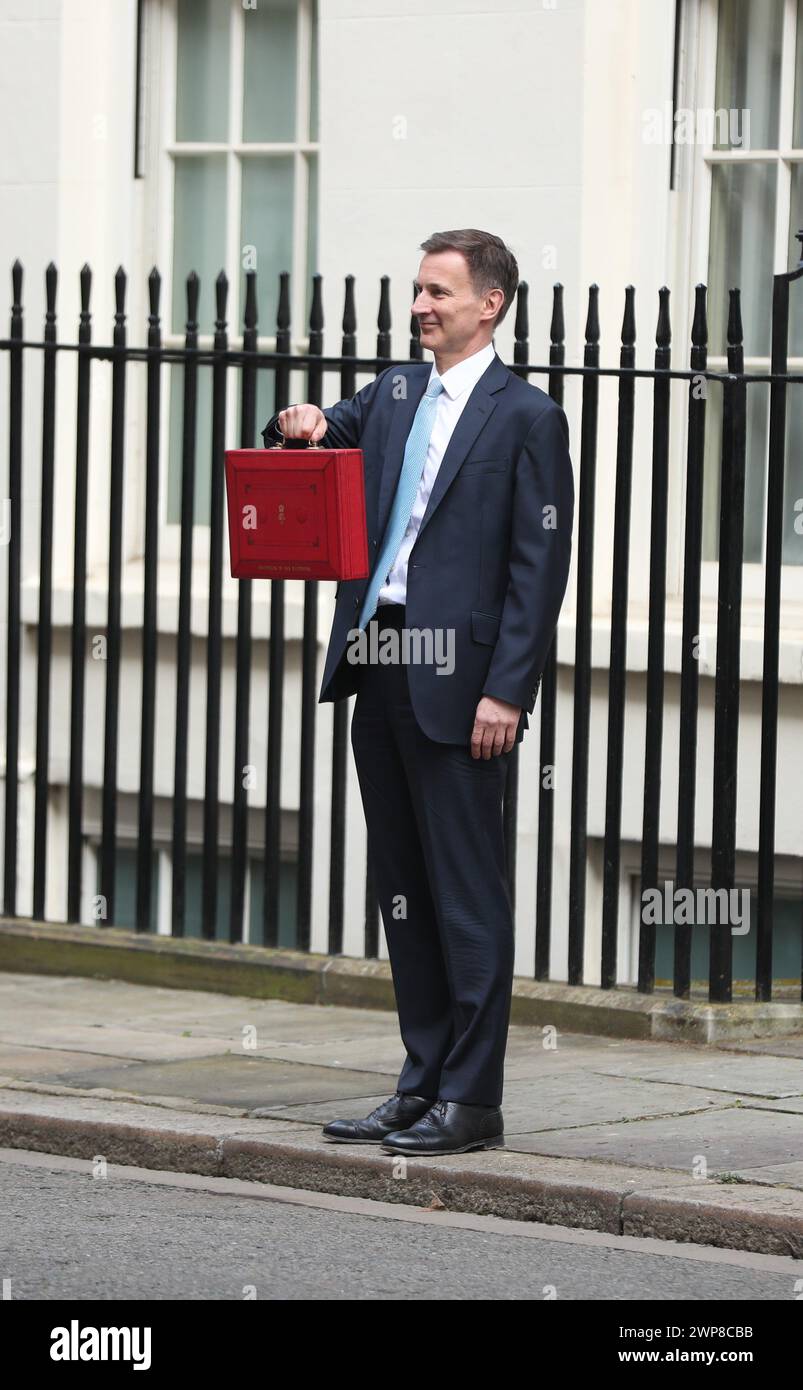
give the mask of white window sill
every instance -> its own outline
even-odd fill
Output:
[[[178,626],[179,561],[163,558],[159,561],[157,587],[157,632],[175,634]],[[145,562],[140,558],[124,564],[121,588],[121,628],[131,630],[142,630]],[[86,625],[88,631],[104,631],[107,619],[107,567],[104,563],[88,570],[86,585]],[[206,638],[208,627],[208,570],[205,560],[193,567],[190,630],[194,637]],[[303,634],[304,582],[288,579],[285,583],[285,636],[291,640],[300,640]],[[252,635],[259,640],[268,639],[270,618],[270,584],[264,581],[252,581]],[[71,628],[73,607],[72,578],[61,576],[54,579],[52,601],[52,623],[55,628]],[[224,575],[221,605],[221,628],[223,637],[236,638],[239,580]],[[39,614],[39,575],[24,581],[21,586],[21,618],[23,623],[36,628]],[[319,581],[319,610],[326,614],[329,605],[334,606],[336,581]]]
[[[784,624],[779,643],[779,677],[782,683],[803,684],[803,602],[785,601],[783,607]],[[763,669],[763,604],[753,600],[743,601],[740,670],[743,681],[761,681]],[[158,566],[157,629],[160,633],[177,633],[179,570],[178,560],[161,558]],[[124,565],[121,599],[121,627],[141,631],[143,607],[143,562],[141,558]],[[629,671],[646,671],[648,651],[648,605],[631,601],[629,605],[626,666]],[[86,590],[86,624],[89,632],[105,630],[107,614],[106,565],[100,565],[88,572]],[[717,605],[715,599],[701,599],[699,675],[715,677]],[[666,602],[664,671],[671,673],[681,672],[682,600],[672,595]],[[194,637],[206,638],[208,614],[207,561],[200,558],[192,576],[191,632]],[[285,636],[292,641],[303,637],[304,581],[285,580]],[[611,619],[609,604],[607,611],[599,605],[594,612],[591,649],[592,668],[609,668]],[[270,594],[268,582],[254,581],[252,591],[252,636],[259,641],[269,636]],[[576,630],[573,598],[569,596],[558,626],[558,660],[561,665],[573,666]],[[53,581],[52,626],[68,628],[72,625],[72,582],[63,578]],[[221,614],[222,636],[236,638],[239,581],[224,575]],[[27,626],[38,626],[39,585],[37,576],[22,582],[21,619]],[[335,601],[336,581],[320,581],[318,593],[324,640],[330,625]]]
[[[779,640],[779,679],[782,683],[803,684],[803,603],[785,600],[782,609],[784,623]],[[740,680],[761,682],[763,677],[763,603],[744,599],[742,606],[742,623],[740,649]],[[646,671],[648,655],[649,604],[630,601],[628,611],[626,666],[627,671]],[[700,606],[699,674],[713,679],[716,674],[717,605],[714,599],[702,598]],[[666,602],[664,650],[664,670],[668,673],[680,673],[682,652],[682,598],[671,595]],[[609,603],[606,611],[595,607],[592,628],[591,655],[592,668],[608,669],[610,664],[611,613]],[[575,617],[573,607],[561,616],[558,627],[558,660],[561,665],[573,665],[576,630]]]

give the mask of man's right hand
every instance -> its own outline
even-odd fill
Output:
[[[312,404],[307,403],[288,407],[280,413],[276,422],[285,439],[306,439],[313,443],[318,442],[327,431],[328,422],[320,408]]]

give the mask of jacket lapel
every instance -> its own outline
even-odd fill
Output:
[[[406,398],[391,399],[392,419],[385,450],[378,499],[376,536],[379,544],[382,540],[401,471],[406,443],[417,409],[426,389],[431,372],[430,364],[422,364],[414,373],[403,377],[407,384]]]
[[[485,372],[474,387],[453,431],[442,460],[416,537],[416,544],[470,450],[481,429],[487,422],[497,405],[496,395],[507,383],[509,372],[496,354]]]
[[[473,389],[455,427],[440,465],[418,532],[419,538],[471,448],[480,430],[490,417],[497,404],[495,396],[507,383],[509,372],[497,354]],[[421,368],[406,377],[408,385],[406,398],[392,401],[393,416],[386,446],[378,499],[376,536],[379,543],[384,534],[401,471],[406,443],[419,404],[423,396],[431,374],[431,364],[422,364]]]

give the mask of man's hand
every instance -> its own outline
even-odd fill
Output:
[[[327,431],[328,422],[322,411],[316,406],[308,403],[289,407],[280,413],[276,422],[279,429],[286,439],[307,439],[314,443],[321,439]]]
[[[479,702],[475,715],[475,721],[471,739],[471,749],[472,757],[477,758],[481,756],[486,759],[504,752],[510,752],[514,745],[516,733],[521,712],[521,707],[485,695]]]

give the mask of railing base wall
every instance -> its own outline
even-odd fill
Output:
[[[3,917],[0,921],[0,971],[116,979],[134,983],[316,1004],[395,1011],[395,1000],[388,962],[141,934],[123,928],[63,925]],[[647,996],[623,985],[613,990],[515,978],[510,1022],[561,1032],[715,1045],[754,1038],[781,1037],[803,1033],[803,1004],[793,999],[758,1004],[752,998],[714,1005],[702,999],[679,1000],[662,991]]]

